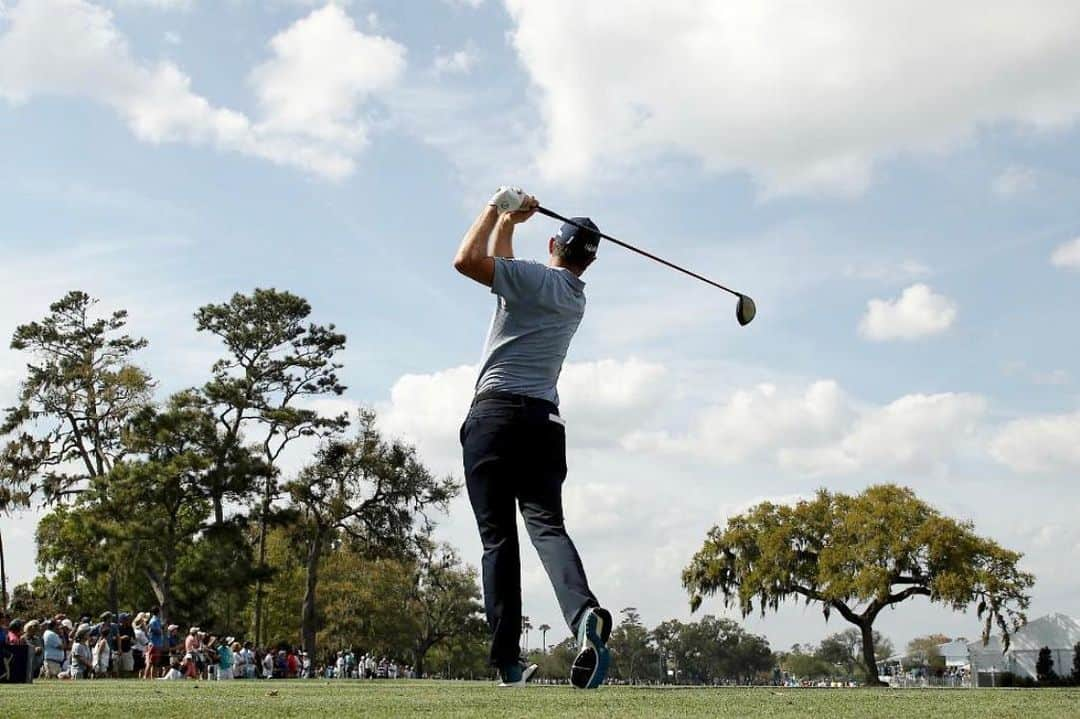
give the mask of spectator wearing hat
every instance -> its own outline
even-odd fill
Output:
[[[183,654],[182,640],[179,634],[179,626],[175,624],[170,624],[167,628],[165,643],[166,643],[167,656],[170,658],[175,656],[179,659]],[[169,666],[167,658],[164,666]]]
[[[63,664],[66,658],[65,643],[57,631],[57,622],[53,620],[46,620],[42,637],[44,665],[44,677],[49,678],[58,678],[63,668]]]
[[[232,642],[229,648],[233,656],[233,670],[232,674],[234,679],[240,679],[245,677],[246,658],[243,652],[242,644],[234,638],[230,638]]]
[[[87,678],[92,676],[96,662],[95,656],[88,644],[91,630],[90,625],[82,624],[74,633],[70,662],[67,670],[59,674],[59,678],[75,680]]]
[[[230,680],[234,678],[233,672],[235,659],[232,649],[233,637],[225,637],[217,643],[215,650],[217,657],[217,680]]]
[[[121,612],[118,616],[118,621],[115,625],[117,630],[114,646],[114,673],[118,676],[127,676],[134,672],[134,631],[129,613]]]
[[[114,664],[117,656],[119,628],[119,625],[114,621],[114,615],[108,611],[104,611],[99,617],[99,632],[105,636],[110,650],[110,665]]]
[[[145,613],[139,612],[132,622],[133,642],[132,648],[133,660],[133,670],[141,677],[146,677],[145,670],[149,663],[149,648],[150,644],[146,629],[146,622],[149,616]]]
[[[37,677],[40,675],[44,661],[44,653],[43,642],[40,629],[41,628],[39,620],[29,620],[23,628],[23,637],[26,643],[31,647],[32,677]]]

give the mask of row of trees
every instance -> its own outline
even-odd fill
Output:
[[[877,680],[876,671],[872,677],[868,676],[862,660],[862,636],[858,629],[848,629],[828,636],[817,645],[809,644],[794,644],[790,650],[777,653],[777,664],[781,670],[797,678],[814,680],[823,679],[853,680],[865,683],[871,679]],[[893,652],[892,642],[874,630],[873,637],[875,656],[888,658]]]
[[[221,354],[209,367],[205,382],[158,399],[156,380],[136,359],[148,341],[126,333],[126,311],[95,317],[96,299],[74,291],[52,305],[46,318],[17,327],[10,347],[26,354],[27,364],[16,405],[6,410],[0,431],[7,439],[0,451],[0,511],[11,512],[37,503],[52,510],[41,520],[37,534],[39,563],[46,574],[16,592],[16,599],[116,608],[159,604],[166,620],[175,614],[266,642],[286,624],[267,624],[266,615],[288,563],[269,561],[271,539],[286,545],[303,566],[302,603],[297,617],[304,646],[313,656],[327,617],[318,594],[331,548],[334,561],[392,562],[409,581],[408,601],[422,605],[429,626],[417,631],[413,649],[418,666],[431,647],[469,629],[477,606],[475,580],[450,549],[431,543],[432,513],[442,511],[460,489],[454,480],[432,476],[410,446],[380,435],[373,412],[363,410],[355,418],[318,412],[318,400],[340,396],[346,389],[337,377],[346,340],[334,327],[310,322],[311,305],[289,292],[259,289],[195,311],[195,329],[220,340]],[[304,468],[287,477],[281,466],[290,453]]]
[[[1080,686],[1080,642],[1074,645],[1072,667],[1055,667],[1052,650],[1048,647],[1040,648],[1036,663],[1037,684],[1045,686]]]
[[[609,644],[612,663],[609,674],[613,680],[631,683],[669,683],[692,684],[743,683],[769,681],[775,662],[766,638],[748,633],[737,623],[728,619],[705,616],[696,622],[664,621],[651,630],[644,625],[636,608],[628,607],[621,610],[621,621],[612,632]],[[577,643],[572,637],[551,648],[550,652],[531,654],[544,676],[567,676],[572,661],[577,652]]]

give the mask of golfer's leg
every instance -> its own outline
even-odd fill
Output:
[[[499,457],[496,432],[474,424],[464,436],[466,486],[476,519],[483,547],[482,568],[485,610],[492,637],[490,660],[494,666],[502,666],[517,661],[520,655],[521,607],[520,560],[513,488],[513,476],[509,476],[510,462]]]
[[[538,444],[534,469],[519,489],[520,508],[531,540],[539,555],[555,591],[565,620],[572,631],[576,633],[578,621],[586,609],[599,604],[589,587],[581,559],[565,527],[562,503],[562,486],[566,476],[565,449],[565,434],[561,425],[552,423],[531,436]]]

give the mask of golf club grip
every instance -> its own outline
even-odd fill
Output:
[[[538,206],[536,211],[546,216],[575,226],[586,231],[593,232],[603,238],[625,248],[687,275],[739,297],[744,295],[698,274],[670,262],[651,253],[628,244],[602,232],[589,228],[550,210],[542,206]]]

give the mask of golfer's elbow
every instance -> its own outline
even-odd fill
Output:
[[[459,253],[453,260],[453,268],[461,274],[468,276],[469,274],[469,268],[471,264],[468,257]]]
[[[454,260],[453,265],[454,269],[461,274],[484,285],[491,286],[493,280],[494,270],[492,257],[474,257],[467,255],[458,255]]]

